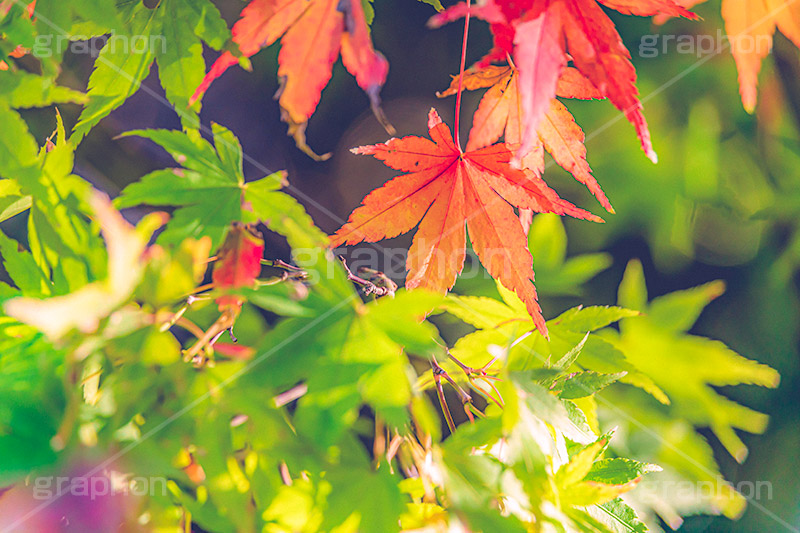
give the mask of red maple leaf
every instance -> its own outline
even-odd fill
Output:
[[[298,147],[312,157],[319,158],[307,145],[305,139],[305,126],[318,105],[322,90],[331,78],[332,67],[341,52],[342,60],[347,70],[356,77],[357,84],[369,95],[373,111],[390,134],[394,133],[381,111],[379,93],[388,73],[388,61],[373,48],[360,0],[253,0],[242,10],[241,17],[232,28],[233,41],[238,44],[243,55],[250,57],[282,36],[278,75],[282,82],[277,96],[282,112],[282,119],[289,124],[289,135],[294,136]],[[239,62],[231,52],[225,52],[215,62],[190,100],[190,104],[200,98],[213,81],[231,66]]]
[[[225,239],[217,254],[217,259],[212,274],[213,287],[223,293],[215,299],[221,315],[204,331],[196,326],[190,326],[197,339],[188,349],[184,350],[184,359],[193,361],[197,366],[202,366],[213,355],[218,340],[225,331],[229,331],[233,339],[233,328],[245,301],[244,297],[234,294],[226,294],[226,289],[235,289],[245,287],[255,287],[261,270],[261,261],[264,250],[264,242],[262,236],[251,226],[235,222],[229,229]],[[234,357],[252,353],[251,348],[241,347],[237,348],[222,343],[220,353]],[[176,316],[180,317],[182,311]]]
[[[264,242],[262,237],[242,224],[234,224],[230,229],[223,244],[218,252],[218,259],[214,266],[212,277],[215,288],[223,290],[254,286],[261,270],[261,261],[264,250]],[[240,296],[230,295],[221,295],[216,301],[222,311],[226,307],[240,307],[244,300]]]
[[[428,121],[431,140],[414,136],[391,139],[385,143],[354,148],[353,153],[373,155],[392,168],[407,172],[370,193],[350,216],[348,222],[332,237],[331,246],[377,241],[407,232],[419,224],[407,260],[406,288],[424,287],[443,292],[451,289],[465,262],[467,227],[473,248],[489,273],[523,300],[539,331],[546,335],[546,326],[537,301],[531,257],[523,229],[513,207],[560,214],[598,221],[602,220],[562,199],[533,171],[513,169],[509,163],[513,155],[503,143],[464,153],[455,143],[450,130],[432,108]]]
[[[464,87],[469,90],[488,87],[473,117],[473,123],[466,149],[473,150],[495,143],[503,135],[506,143],[513,149],[521,144],[522,112],[517,71],[513,66],[490,66],[480,69],[471,69],[464,74]],[[584,133],[564,104],[554,98],[538,128],[538,139],[532,149],[521,158],[522,166],[530,169],[540,175],[544,172],[544,149],[548,151],[556,162],[587,187],[609,213],[614,211],[609,201],[592,174],[586,158],[586,150],[584,144]],[[559,97],[582,99],[602,98],[600,92],[576,69],[567,67],[558,81],[556,93]],[[459,77],[455,77],[450,87],[438,96],[447,96],[457,92]]]
[[[547,112],[556,93],[557,82],[570,59],[575,67],[591,81],[593,85],[619,109],[635,127],[643,148],[648,157],[655,161],[656,157],[635,85],[636,75],[630,56],[613,24],[596,0],[487,0],[483,4],[472,8],[459,4],[433,17],[430,25],[438,26],[463,16],[468,12],[490,23],[495,43],[494,47],[480,64],[484,66],[493,61],[504,60],[510,55],[519,71],[519,88],[524,119],[521,145],[516,153],[519,160],[535,146],[540,123]],[[601,0],[602,4],[625,13],[697,17],[673,0]]]

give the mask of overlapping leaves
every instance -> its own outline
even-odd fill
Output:
[[[482,61],[483,65],[512,56],[519,73],[520,102],[524,119],[517,156],[519,161],[536,145],[539,126],[556,94],[558,80],[569,61],[606,97],[621,111],[635,127],[645,153],[652,161],[656,159],[635,84],[636,74],[630,56],[612,22],[595,0],[553,0],[510,3],[490,0],[472,9],[473,15],[490,23],[495,45]],[[636,9],[637,14],[655,15],[659,13],[694,18],[693,14],[687,11],[672,0],[658,0]],[[433,25],[440,25],[463,16],[467,9],[465,4],[459,4],[432,18]],[[603,1],[603,5],[631,13],[630,2]]]
[[[407,232],[420,223],[407,259],[407,288],[424,287],[441,292],[451,288],[463,266],[466,252],[466,225],[474,249],[490,274],[519,295],[540,332],[547,332],[533,283],[532,259],[527,249],[523,228],[512,207],[561,214],[598,221],[600,219],[562,199],[531,171],[513,169],[509,164],[511,153],[502,143],[464,153],[455,143],[448,127],[444,125],[435,110],[430,111],[428,125],[432,141],[418,137],[392,139],[382,144],[353,149],[355,153],[373,155],[391,167],[409,173],[398,177],[365,198],[362,206],[352,213],[349,220],[332,239],[332,246],[345,243],[372,242]]]

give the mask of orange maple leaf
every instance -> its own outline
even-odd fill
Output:
[[[523,300],[538,330],[545,335],[547,331],[533,282],[532,260],[522,226],[512,207],[559,214],[597,221],[602,220],[562,199],[538,176],[530,170],[518,170],[510,166],[512,152],[502,143],[464,153],[455,143],[450,130],[443,122],[435,110],[430,110],[428,124],[431,139],[413,136],[390,140],[385,143],[351,149],[356,154],[373,155],[392,168],[407,172],[370,193],[350,216],[348,222],[332,237],[331,246],[377,241],[407,232],[419,224],[407,258],[406,288],[422,287],[444,292],[452,288],[464,264],[466,251],[466,227],[474,250],[489,273]]]
[[[316,155],[306,143],[305,130],[308,119],[312,116],[319,102],[322,90],[331,78],[333,64],[341,53],[343,63],[369,97],[373,111],[390,134],[395,133],[381,111],[379,93],[388,73],[388,61],[373,48],[360,0],[253,0],[242,10],[241,17],[232,28],[233,41],[238,44],[243,55],[250,57],[282,36],[278,74],[281,80],[281,87],[276,95],[282,110],[282,119],[289,124],[288,134],[294,137],[298,147],[316,160],[328,157]],[[231,66],[239,62],[231,52],[225,52],[215,62],[190,100],[190,105],[202,96],[212,82]]]
[[[464,74],[464,87],[469,90],[490,87],[482,99],[473,117],[473,123],[466,149],[470,151],[495,143],[502,135],[513,150],[520,146],[522,131],[522,106],[518,85],[518,72],[513,66],[490,66],[480,69],[471,69]],[[521,160],[522,165],[541,175],[544,170],[543,150],[547,150],[555,161],[589,189],[607,211],[614,213],[612,206],[594,177],[586,159],[585,138],[584,133],[564,104],[554,98],[538,128],[538,141]],[[557,85],[556,94],[563,98],[592,99],[603,98],[602,94],[576,69],[569,67],[563,71]],[[456,93],[458,89],[458,77],[454,77],[450,87],[438,96],[444,97]]]
[[[757,93],[758,77],[763,59],[770,53],[773,43],[773,35],[777,29],[800,48],[800,3],[794,0],[723,0],[721,7],[722,16],[725,22],[725,29],[731,45],[731,51],[737,67],[740,90],[743,105],[748,112],[753,112],[757,101]],[[698,4],[705,0],[695,0],[691,4]]]
[[[731,51],[737,67],[740,93],[743,105],[748,112],[754,112],[757,100],[758,77],[763,60],[772,50],[774,31],[778,30],[800,48],[800,2],[793,0],[722,0],[721,13],[725,23],[725,30],[729,39]],[[688,9],[707,0],[675,0],[682,6]],[[657,24],[662,24],[671,17],[666,14],[661,14],[654,19]]]
[[[434,16],[430,23],[435,27],[464,16],[468,12],[490,23],[495,45],[481,63],[482,67],[493,61],[504,60],[510,55],[519,71],[519,90],[524,121],[520,146],[517,151],[518,160],[530,152],[537,142],[539,125],[546,114],[556,93],[557,82],[569,60],[606,97],[623,113],[634,126],[647,156],[655,162],[656,157],[635,84],[636,72],[630,60],[630,56],[613,24],[596,0],[487,0],[478,6],[470,8],[462,3]],[[602,4],[625,13],[637,13],[679,15],[691,18],[697,18],[673,0],[601,0]]]

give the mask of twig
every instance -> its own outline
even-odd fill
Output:
[[[273,401],[276,407],[282,407],[301,397],[307,393],[308,389],[307,385],[304,383],[296,386],[274,397]]]
[[[463,363],[454,356],[452,354],[449,349],[445,347],[448,358],[456,364],[465,374],[471,387],[477,392],[493,402],[500,407],[504,407],[504,402],[499,391],[492,382],[501,378],[487,374],[487,369],[493,365],[497,361],[496,357],[492,358],[487,364],[480,368],[476,369],[468,366]],[[477,379],[481,379],[486,385],[492,389],[497,396],[496,398],[490,393],[483,390],[473,382]]]
[[[365,295],[373,294],[377,297],[385,296],[391,292],[389,288],[385,287],[379,287],[374,283],[358,276],[352,272],[348,266],[344,257],[340,255],[338,258],[341,262],[347,274],[347,279],[352,282],[357,284],[363,287]]]
[[[470,17],[470,0],[466,1],[467,10],[465,18],[463,39],[458,88],[455,111],[455,119],[454,128],[456,145],[460,153],[462,151],[460,137],[460,115],[463,87],[463,80],[465,67],[467,46]]]
[[[472,423],[474,423],[474,417],[470,408],[472,404],[472,397],[441,367],[432,355],[431,362],[434,380],[436,384],[438,394],[447,418],[449,427],[452,423],[451,432],[455,430],[455,426],[452,422],[452,417],[446,404],[441,383],[441,377],[444,376],[447,381],[451,384],[458,394],[462,404],[465,414]]]
[[[437,370],[437,367],[433,367],[433,378],[436,386],[438,398],[451,433],[455,432],[455,425],[448,407],[443,391],[440,374]],[[440,366],[438,371],[441,371]]]

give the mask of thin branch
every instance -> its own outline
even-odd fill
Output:
[[[340,255],[338,257],[342,264],[347,274],[347,279],[352,282],[363,287],[365,295],[373,294],[377,297],[385,296],[391,292],[389,288],[385,287],[379,287],[374,283],[358,276],[352,272],[348,266],[344,257]]]
[[[432,359],[433,375],[439,401],[441,406],[451,433],[455,432],[455,424],[447,404],[444,394],[441,382],[441,368]]]
[[[307,385],[304,383],[296,386],[278,395],[273,398],[274,405],[279,408],[284,406],[301,397],[307,393],[308,389]]]
[[[462,151],[460,137],[460,116],[463,87],[463,80],[465,68],[468,34],[470,18],[470,0],[466,1],[467,10],[465,19],[461,59],[458,84],[458,88],[455,111],[455,119],[454,128],[456,145],[461,153]]]

